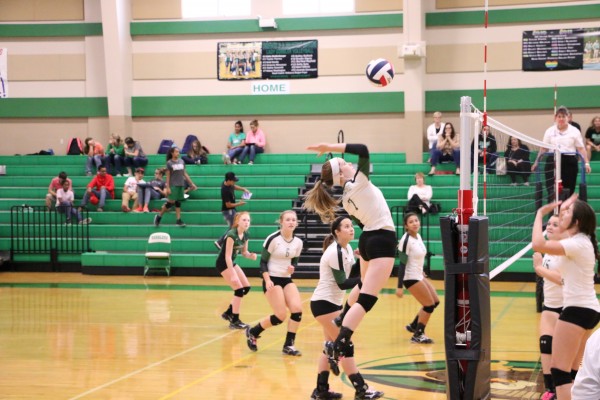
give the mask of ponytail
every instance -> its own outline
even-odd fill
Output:
[[[339,205],[339,201],[337,200],[330,194],[322,180],[318,180],[315,184],[313,188],[306,193],[304,203],[302,208],[310,212],[314,212],[318,214],[322,222],[328,224],[335,220],[336,217],[335,212]]]
[[[333,243],[335,239],[333,235],[331,234],[327,234],[329,235],[326,235],[323,241],[323,251],[324,251]]]

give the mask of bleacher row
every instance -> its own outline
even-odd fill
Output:
[[[89,214],[93,221],[90,227],[90,248],[94,251],[81,254],[58,254],[58,270],[68,270],[64,266],[90,274],[141,274],[148,237],[152,232],[163,231],[172,235],[173,266],[172,273],[176,275],[214,275],[216,251],[213,242],[226,228],[221,212],[220,188],[225,172],[234,171],[240,179],[239,184],[253,192],[253,198],[238,210],[250,211],[252,219],[250,250],[260,253],[264,238],[277,229],[277,220],[280,212],[294,207],[298,202],[301,191],[311,172],[311,164],[321,164],[326,158],[308,154],[262,154],[258,156],[255,165],[223,165],[219,155],[210,155],[208,165],[186,165],[187,172],[198,187],[182,205],[182,217],[188,227],[182,228],[176,226],[174,212],[166,213],[159,228],[153,226],[153,213],[124,213],[120,210],[122,190],[126,177],[115,177],[116,198],[107,201],[104,212],[95,212],[95,206],[89,206]],[[17,205],[43,206],[49,181],[61,171],[65,171],[73,181],[77,205],[91,177],[85,176],[85,158],[81,156],[0,156],[0,165],[6,165],[6,175],[0,175],[0,252],[6,256],[11,248],[10,208]],[[405,205],[408,187],[414,183],[414,175],[418,170],[427,174],[426,153],[421,164],[407,164],[405,155],[396,153],[372,153],[372,182],[382,189],[390,207]],[[428,177],[427,184],[434,186],[434,201],[442,205],[442,215],[449,214],[456,205],[459,177],[451,174]],[[525,190],[534,190],[533,187],[512,187],[508,177],[489,176],[488,210],[499,211],[512,209],[511,200],[506,200],[507,195]],[[500,251],[500,247],[514,245],[513,241],[525,240],[530,234],[529,228],[521,229],[513,224],[490,230],[490,242],[499,237],[511,237],[507,241],[491,244],[490,249],[491,258]],[[437,217],[423,218],[424,224],[429,223],[429,250],[433,253],[431,270],[440,276],[443,269],[441,241]],[[41,254],[17,254],[8,269],[48,270],[49,256]],[[518,212],[496,213],[490,220],[490,227],[524,219],[522,213],[534,215],[534,203]],[[600,181],[592,174],[588,179],[588,198],[595,209],[600,207],[600,184],[592,184]],[[165,155],[150,155],[146,173],[147,178],[151,177],[155,168],[162,168],[165,164]],[[507,272],[532,274],[530,259],[525,258],[514,264]],[[240,258],[239,265],[249,269],[251,275],[256,274],[259,262]],[[164,201],[154,200],[149,204],[152,211],[160,208]],[[437,171],[453,171],[454,165],[442,166]],[[592,168],[600,172],[600,163],[593,163]],[[346,155],[347,160],[356,161],[356,156]],[[504,183],[496,187],[492,183]]]

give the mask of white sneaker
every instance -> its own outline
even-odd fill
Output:
[[[91,218],[87,218],[82,220],[78,223],[81,225],[87,225],[91,223],[92,221],[92,219]]]
[[[226,164],[231,164],[231,160],[228,154],[227,153],[223,153],[222,155],[222,159],[225,165]]]
[[[117,173],[116,176],[118,177],[122,177],[122,174],[121,173]]]

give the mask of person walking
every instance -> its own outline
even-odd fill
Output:
[[[240,180],[233,172],[227,172],[221,187],[221,197],[222,205],[221,210],[224,218],[228,225],[226,232],[217,240],[213,244],[220,250],[223,244],[224,239],[227,232],[231,227],[234,219],[237,212],[236,208],[245,205],[245,201],[236,202],[235,191],[242,191],[246,194],[251,193],[245,188],[235,184]]]

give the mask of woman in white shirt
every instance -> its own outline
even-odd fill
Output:
[[[423,172],[417,172],[415,175],[415,180],[416,184],[409,187],[407,196],[408,200],[407,211],[411,211],[424,214],[429,211],[431,204],[431,200],[433,193],[431,185],[425,185],[425,178]]]
[[[246,328],[247,344],[250,350],[257,351],[257,340],[263,331],[273,326],[279,325],[285,320],[288,308],[291,314],[288,322],[286,338],[282,350],[283,354],[294,356],[301,356],[301,352],[294,347],[296,334],[302,317],[302,304],[299,291],[291,276],[296,269],[303,246],[302,240],[293,235],[298,223],[295,211],[288,210],[281,213],[279,220],[280,229],[267,237],[264,241],[260,264],[260,270],[263,280],[263,291],[274,313],[264,318],[252,328]]]
[[[403,296],[402,285],[408,290],[422,306],[415,318],[410,324],[406,325],[406,329],[413,334],[411,341],[412,343],[425,344],[433,343],[433,340],[428,337],[424,334],[425,328],[429,320],[432,313],[439,304],[439,299],[436,291],[432,284],[427,280],[424,272],[423,267],[427,250],[419,233],[420,227],[420,220],[416,214],[410,212],[404,215],[404,225],[405,233],[400,240],[398,247],[402,258],[405,259],[400,268],[398,275],[398,288],[395,294],[399,297]]]
[[[349,243],[354,237],[354,229],[352,221],[347,217],[338,217],[331,225],[331,233],[323,240],[323,254],[320,261],[319,274],[319,281],[311,300],[311,310],[315,318],[322,327],[325,341],[333,341],[337,336],[340,329],[331,322],[340,314],[346,290],[351,289],[360,284],[360,277],[351,278],[351,273],[355,260],[352,248]],[[312,393],[311,399],[337,399],[342,397],[341,393],[330,392],[328,381],[330,370],[337,376],[340,372],[337,364],[329,359],[325,354],[321,352],[318,362],[317,386]],[[352,352],[339,361],[356,391],[355,399],[375,399],[381,397],[384,393],[369,388],[360,374]]]
[[[551,373],[557,396],[561,400],[570,400],[572,383],[571,367],[579,353],[583,350],[586,340],[600,320],[600,307],[594,287],[595,263],[600,259],[596,234],[596,216],[594,211],[587,203],[577,199],[575,194],[561,204],[559,227],[568,237],[560,240],[545,240],[542,231],[542,218],[561,203],[548,204],[540,208],[536,214],[532,235],[533,251],[559,256],[558,265],[563,284],[563,308],[554,330],[552,346]]]

